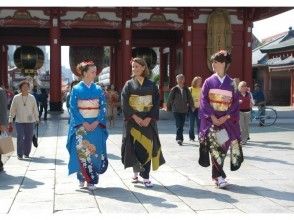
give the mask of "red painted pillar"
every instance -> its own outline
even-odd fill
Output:
[[[174,86],[176,85],[176,49],[173,45],[173,47],[170,47],[170,52],[169,69],[169,78],[170,76],[169,83],[169,87],[170,89]]]
[[[110,85],[115,85],[115,89],[117,89],[117,77],[116,60],[116,52],[117,52],[115,47],[110,47]]]
[[[50,37],[50,111],[62,111],[62,106],[61,87],[61,55],[60,34],[60,30],[59,25],[60,21],[58,16],[52,16],[51,20]]]
[[[290,100],[290,104],[293,108],[294,106],[294,70],[292,70],[291,73],[291,91],[290,98],[291,96]]]
[[[8,47],[6,45],[2,45],[1,48],[1,70],[0,68],[1,74],[1,85],[2,85],[6,88],[8,88],[8,59],[7,55]]]
[[[131,73],[131,68],[130,61],[132,57],[132,40],[131,21],[131,9],[127,8],[123,8],[122,26],[121,33],[121,40],[120,44],[122,61],[121,66],[122,81],[122,85],[124,85],[126,81],[130,79]]]
[[[252,70],[252,30],[253,24],[251,20],[247,14],[245,14],[244,18],[243,23],[244,21],[243,32],[243,76],[243,80],[248,83],[247,84],[251,89],[253,85],[253,78],[252,80],[253,75]]]
[[[189,8],[185,8],[184,11],[184,16],[183,43],[183,73],[185,76],[186,85],[188,85],[191,83],[192,79],[192,75],[193,67],[192,62],[193,64],[192,49],[192,22],[193,22],[191,14],[192,13]]]

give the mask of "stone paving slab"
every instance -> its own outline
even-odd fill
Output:
[[[175,128],[174,121],[159,121],[158,125],[163,152],[167,163],[162,166],[155,172],[151,171],[151,178],[155,187],[151,189],[145,189],[142,183],[131,184],[132,169],[125,169],[121,163],[120,154],[122,123],[117,122],[117,127],[109,130],[110,135],[107,144],[109,159],[109,167],[106,173],[100,176],[98,187],[96,191],[90,192],[86,189],[79,189],[77,180],[75,175],[68,176],[67,164],[69,156],[65,146],[67,138],[67,120],[60,120],[56,117],[40,124],[40,142],[38,148],[33,148],[30,160],[18,160],[14,152],[5,165],[6,172],[0,173],[0,213],[32,213],[36,212],[62,214],[79,214],[87,212],[88,214],[119,213],[199,214],[280,213],[294,213],[294,175],[293,171],[294,159],[294,123],[279,124],[275,127],[262,128],[255,126],[251,127],[251,139],[243,149],[245,160],[240,170],[236,172],[229,171],[229,156],[225,162],[225,170],[231,185],[225,190],[217,189],[211,180],[211,167],[203,168],[198,165],[199,147],[199,142],[190,142],[187,133],[189,125],[185,125],[184,146],[178,146],[175,141]]]

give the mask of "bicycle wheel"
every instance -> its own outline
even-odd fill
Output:
[[[260,115],[260,123],[265,126],[270,126],[274,124],[276,122],[277,118],[277,114],[276,110],[275,110],[271,108],[267,108],[266,106],[265,110],[265,114],[264,115]]]

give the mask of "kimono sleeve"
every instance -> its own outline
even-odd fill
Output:
[[[129,82],[126,82],[126,83],[123,88],[121,95],[121,100],[122,110],[125,118],[128,119],[134,114],[136,113],[131,107],[129,104],[129,99],[130,95],[129,86],[128,87]]]
[[[160,107],[159,92],[158,87],[154,84],[153,85],[152,103],[153,105],[148,115],[148,117],[152,118],[154,120],[158,120],[159,118],[159,105]]]
[[[102,90],[100,91],[99,102],[100,109],[97,120],[101,123],[101,124],[106,125],[106,115],[107,111],[106,106],[106,98],[105,94]]]
[[[206,80],[203,85],[201,92],[200,106],[201,110],[202,113],[205,118],[209,118],[210,116],[214,114],[214,110],[210,104],[209,99],[209,89],[210,91],[209,85],[207,80]]]
[[[240,118],[239,117],[239,93],[234,91],[233,92],[233,98],[232,103],[230,107],[227,112],[227,114],[236,119]]]
[[[77,92],[75,88],[73,88],[72,91],[70,99],[70,110],[72,117],[74,126],[76,126],[85,123],[83,122],[87,122],[85,120],[79,111],[78,106],[78,97]]]

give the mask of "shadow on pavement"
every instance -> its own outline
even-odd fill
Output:
[[[179,206],[172,204],[171,204],[167,202],[167,200],[160,197],[150,196],[152,195],[145,195],[148,194],[148,190],[146,190],[146,194],[135,192],[130,191],[123,188],[113,187],[107,187],[105,188],[100,188],[92,193],[96,196],[104,197],[114,199],[123,202],[137,203],[150,204],[158,207],[169,208],[175,208]],[[153,186],[156,187],[156,186],[157,185]]]
[[[293,144],[288,142],[271,141],[250,141],[252,140],[248,141],[247,145],[250,146],[256,146],[264,148],[276,149],[281,150],[294,150],[294,148],[292,147],[283,147],[287,145],[291,146]],[[281,145],[283,146],[278,146]],[[277,146],[274,146],[275,145]]]
[[[63,160],[51,158],[39,157],[31,157],[31,160],[29,160],[33,163],[50,163],[58,165],[66,165],[68,164],[63,161]]]
[[[44,183],[22,176],[12,176],[6,173],[7,172],[2,172],[0,175],[0,190],[12,189],[13,188],[16,186],[22,185],[21,186],[21,188],[30,189],[35,188],[39,185],[44,185]]]
[[[245,156],[245,161],[246,159],[251,160],[258,161],[267,162],[271,162],[284,164],[289,165],[294,165],[294,163],[290,163],[286,161],[280,160],[269,158],[262,157],[256,156],[255,157],[249,156]]]

